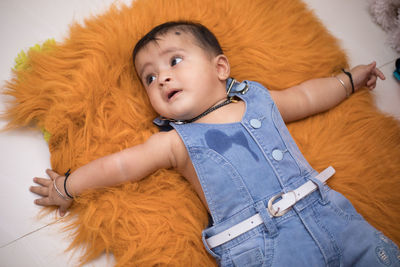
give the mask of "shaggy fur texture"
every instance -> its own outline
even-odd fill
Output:
[[[15,97],[15,101],[6,114],[11,127],[33,125],[51,132],[49,143],[52,167],[60,174],[70,168],[75,169],[94,159],[142,142],[158,129],[151,124],[155,115],[135,74],[131,60],[132,48],[138,39],[156,25],[171,20],[183,19],[199,21],[212,30],[219,39],[232,67],[232,76],[239,80],[248,79],[260,82],[272,90],[279,90],[315,77],[327,77],[347,66],[346,57],[335,40],[302,2],[293,0],[191,0],[136,0],[131,7],[112,8],[103,15],[86,20],[85,25],[73,25],[70,30],[70,37],[43,52],[30,51],[29,56],[29,68],[17,72],[14,79],[7,84],[5,93]],[[82,262],[96,258],[104,251],[114,254],[118,266],[149,266],[169,264],[173,266],[211,266],[216,264],[203,247],[200,236],[208,221],[207,212],[189,185],[174,170],[161,170],[138,183],[128,183],[115,187],[86,192],[77,199],[71,211],[69,227],[74,233],[71,249],[83,245],[86,249]],[[333,110],[289,125],[289,129],[306,157],[318,171],[330,165],[336,168],[337,174],[328,181],[330,185],[348,197],[369,222],[399,243],[400,239],[400,201],[398,195],[400,191],[400,130],[398,122],[377,112],[369,93],[363,89]]]

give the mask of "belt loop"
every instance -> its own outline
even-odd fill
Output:
[[[310,180],[316,184],[318,188],[318,190],[321,196],[322,202],[325,203],[326,201],[326,191],[324,190],[324,186],[325,186],[323,182],[322,182],[316,178],[315,177],[311,177]]]
[[[271,237],[274,237],[278,235],[278,229],[275,223],[269,214],[266,206],[262,201],[255,203],[255,208],[256,210],[260,215],[267,230]]]
[[[202,240],[205,248],[208,253],[218,260],[221,260],[221,257],[214,252],[209,246],[206,240],[206,230],[203,230],[202,233]]]

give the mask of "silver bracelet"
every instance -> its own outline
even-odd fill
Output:
[[[347,98],[351,95],[350,94],[347,89],[344,82],[338,77],[336,76],[334,76],[341,84],[345,90],[346,94],[346,98]]]
[[[57,178],[61,177],[59,176],[60,177],[56,177],[53,181],[53,186],[58,194],[59,194],[59,196],[66,200],[70,200],[69,199],[66,195],[65,197],[58,188],[56,184],[56,182]]]

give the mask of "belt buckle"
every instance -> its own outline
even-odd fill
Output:
[[[286,193],[284,193],[282,192],[270,198],[270,199],[268,202],[268,208],[267,208],[270,214],[274,217],[278,217],[282,216],[288,212],[289,212],[290,208],[297,202],[296,195],[296,194],[293,190]],[[289,207],[281,211],[280,212],[279,208],[278,206],[278,210],[274,210],[273,206],[273,202],[277,199],[285,194],[289,194],[287,193],[293,193],[295,197],[295,202]]]

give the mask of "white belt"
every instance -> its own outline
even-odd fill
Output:
[[[269,200],[267,209],[269,212],[270,217],[278,217],[283,215],[288,212],[291,207],[299,201],[317,189],[317,185],[310,180],[301,186],[294,190],[286,193],[281,193],[273,197]],[[223,244],[254,228],[263,223],[262,217],[257,212],[257,214],[239,223],[220,233],[210,237],[206,239],[207,243],[211,249]],[[335,174],[335,169],[329,165],[329,167],[314,177],[323,183],[328,179]],[[273,204],[273,201],[280,197],[283,198],[277,202]]]

